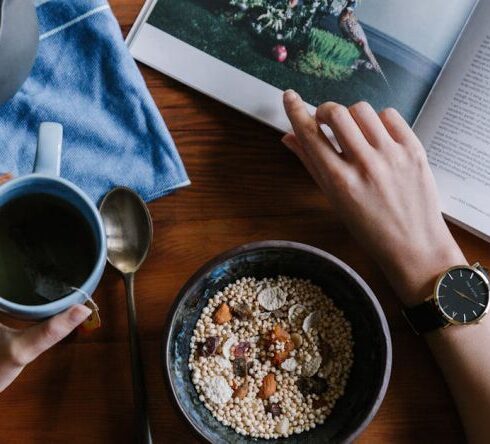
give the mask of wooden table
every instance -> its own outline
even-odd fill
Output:
[[[281,145],[278,133],[144,66],[140,67],[151,92],[169,127],[189,172],[192,186],[151,204],[150,208],[155,222],[155,239],[152,253],[136,279],[137,303],[149,391],[150,411],[155,443],[183,443],[198,442],[171,404],[163,381],[160,351],[162,331],[169,308],[182,285],[200,265],[220,252],[246,242],[269,239],[285,239],[307,243],[329,251],[355,268],[378,296],[389,320],[393,339],[394,358],[391,382],[386,398],[378,414],[358,442],[368,443],[460,442],[462,438],[461,426],[446,387],[423,341],[411,333],[403,320],[391,290],[379,269],[347,232],[295,157]],[[125,301],[122,280],[109,268],[95,297],[101,308],[103,327],[91,335],[75,335],[48,352],[25,370],[15,383],[0,398],[0,443],[130,443],[134,436],[132,395]],[[486,244],[462,230],[450,227],[469,259],[490,263],[490,253]],[[111,5],[126,35],[144,0],[111,0]]]

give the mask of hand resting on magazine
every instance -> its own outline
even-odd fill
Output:
[[[411,129],[396,110],[388,109],[378,114],[368,103],[358,103],[348,108],[329,101],[319,106],[314,117],[310,115],[298,94],[288,90],[284,96],[284,106],[295,132],[284,136],[283,143],[297,155],[332,203],[334,208],[355,237],[366,246],[383,269],[402,302],[407,305],[418,304],[431,294],[437,276],[451,266],[467,264],[465,257],[452,236],[442,216],[437,189],[423,147]],[[490,319],[484,319],[480,325],[452,327],[427,334],[426,339],[443,373],[455,400],[470,442],[488,442],[490,435],[490,372],[490,348],[480,344],[488,344],[490,337]],[[342,149],[342,153],[337,153],[322,132],[318,124],[327,124],[333,131]]]

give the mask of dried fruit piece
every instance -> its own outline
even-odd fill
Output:
[[[317,311],[313,311],[315,312],[310,313],[304,320],[302,325],[303,331],[307,332],[311,329],[313,328],[317,328],[321,324],[322,318],[321,312]]]
[[[297,333],[293,333],[292,335],[291,333],[291,339],[295,347],[295,348],[299,348],[303,343],[303,339],[301,335]]]
[[[281,364],[281,368],[289,372],[292,372],[296,370],[298,364],[295,358],[288,358]]]
[[[250,342],[246,341],[242,341],[233,347],[233,355],[236,357],[243,357],[248,350],[249,350],[251,345]]]
[[[232,336],[225,341],[222,347],[222,353],[225,358],[229,359],[231,355],[231,349],[234,345],[236,342],[236,338]]]
[[[211,402],[217,404],[223,404],[229,401],[233,395],[233,391],[223,376],[216,376],[209,379],[205,385],[204,383],[203,390],[204,396]]]
[[[281,289],[277,287],[262,289],[258,295],[258,301],[261,306],[267,310],[270,311],[278,310],[285,304],[287,297],[286,293]]]
[[[227,303],[222,303],[218,308],[214,314],[214,318],[213,318],[216,323],[220,325],[224,324],[228,322],[232,319],[232,315],[230,309],[230,308]]]
[[[277,423],[276,428],[276,432],[281,435],[285,435],[284,436],[288,434],[290,424],[288,418],[284,417]]]
[[[245,382],[245,384],[243,384],[236,389],[233,394],[233,398],[243,399],[247,396],[248,392],[248,386]]]
[[[321,397],[318,399],[313,400],[312,405],[313,409],[319,409],[328,406],[328,402],[322,397]]]
[[[322,361],[322,359],[320,355],[316,355],[309,361],[302,362],[302,373],[301,371],[302,376],[311,377],[315,375],[318,371],[320,368]]]
[[[252,318],[253,314],[252,308],[242,302],[232,309],[232,314],[241,320],[246,320]]]
[[[262,399],[267,399],[271,396],[276,392],[277,386],[274,373],[268,373],[263,380],[262,386],[260,389],[258,396]]]
[[[241,377],[245,377],[248,373],[249,365],[245,359],[246,358],[238,358],[233,361],[233,366],[234,374],[237,376]]]
[[[323,340],[320,342],[319,351],[323,361],[323,364],[325,364],[332,360],[333,356],[333,350],[329,343]]]
[[[290,340],[290,336],[288,332],[279,324],[275,324],[273,328],[273,330],[271,336],[274,341],[286,342]]]
[[[291,306],[288,311],[288,319],[290,323],[294,323],[300,319],[300,318],[306,314],[306,308],[304,305],[300,304],[296,304],[292,306]]]
[[[310,378],[302,377],[298,379],[297,384],[299,391],[305,396],[313,394],[320,395],[327,391],[328,387],[328,384],[326,380],[317,376]]]
[[[198,347],[198,352],[199,356],[209,357],[215,354],[219,344],[219,337],[215,336],[210,337],[206,338],[205,342],[199,344]]]
[[[326,392],[328,388],[328,384],[326,380],[317,376],[313,378],[312,379],[312,385],[311,390],[312,394],[321,395]]]
[[[327,378],[332,372],[333,368],[333,361],[331,360],[327,362],[327,363],[322,370],[322,373],[323,377]]]
[[[267,413],[271,413],[272,417],[274,418],[280,416],[282,413],[282,409],[279,403],[271,403],[266,406],[265,410]]]

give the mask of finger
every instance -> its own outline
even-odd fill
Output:
[[[372,149],[358,125],[346,107],[333,102],[326,102],[318,107],[316,113],[316,119],[319,124],[326,124],[331,128],[344,153],[350,157],[367,157]]]
[[[12,179],[14,177],[9,173],[2,174],[4,173],[0,174],[0,185],[1,185],[6,182]]]
[[[314,156],[323,160],[326,170],[340,168],[344,162],[334,149],[321,130],[312,116],[308,113],[305,104],[297,93],[291,90],[287,90],[284,95],[284,104],[285,110],[292,125],[295,135],[303,146],[308,156]]]
[[[378,115],[371,105],[366,102],[359,102],[349,107],[349,111],[364,135],[368,143],[375,148],[381,148],[388,142],[393,140]]]
[[[390,135],[397,143],[404,144],[412,142],[417,138],[408,124],[400,114],[395,109],[391,108],[387,108],[379,114],[380,119]]]
[[[325,181],[329,179],[325,179],[318,168],[313,161],[306,153],[304,149],[295,135],[291,134],[287,134],[282,138],[282,142],[294,153],[295,153],[319,187],[326,193]]]
[[[16,339],[16,346],[18,353],[22,356],[21,360],[25,365],[33,360],[45,351],[67,336],[91,314],[91,310],[87,307],[82,305],[75,305],[66,311],[57,315],[50,319],[29,328],[22,332]]]

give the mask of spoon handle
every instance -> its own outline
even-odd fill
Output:
[[[142,444],[152,444],[152,440],[149,420],[147,408],[147,404],[146,387],[140,347],[139,335],[137,325],[136,310],[134,296],[134,273],[126,273],[124,277],[126,288],[129,333],[130,337],[130,345],[132,372],[133,398],[136,412],[138,442]]]

